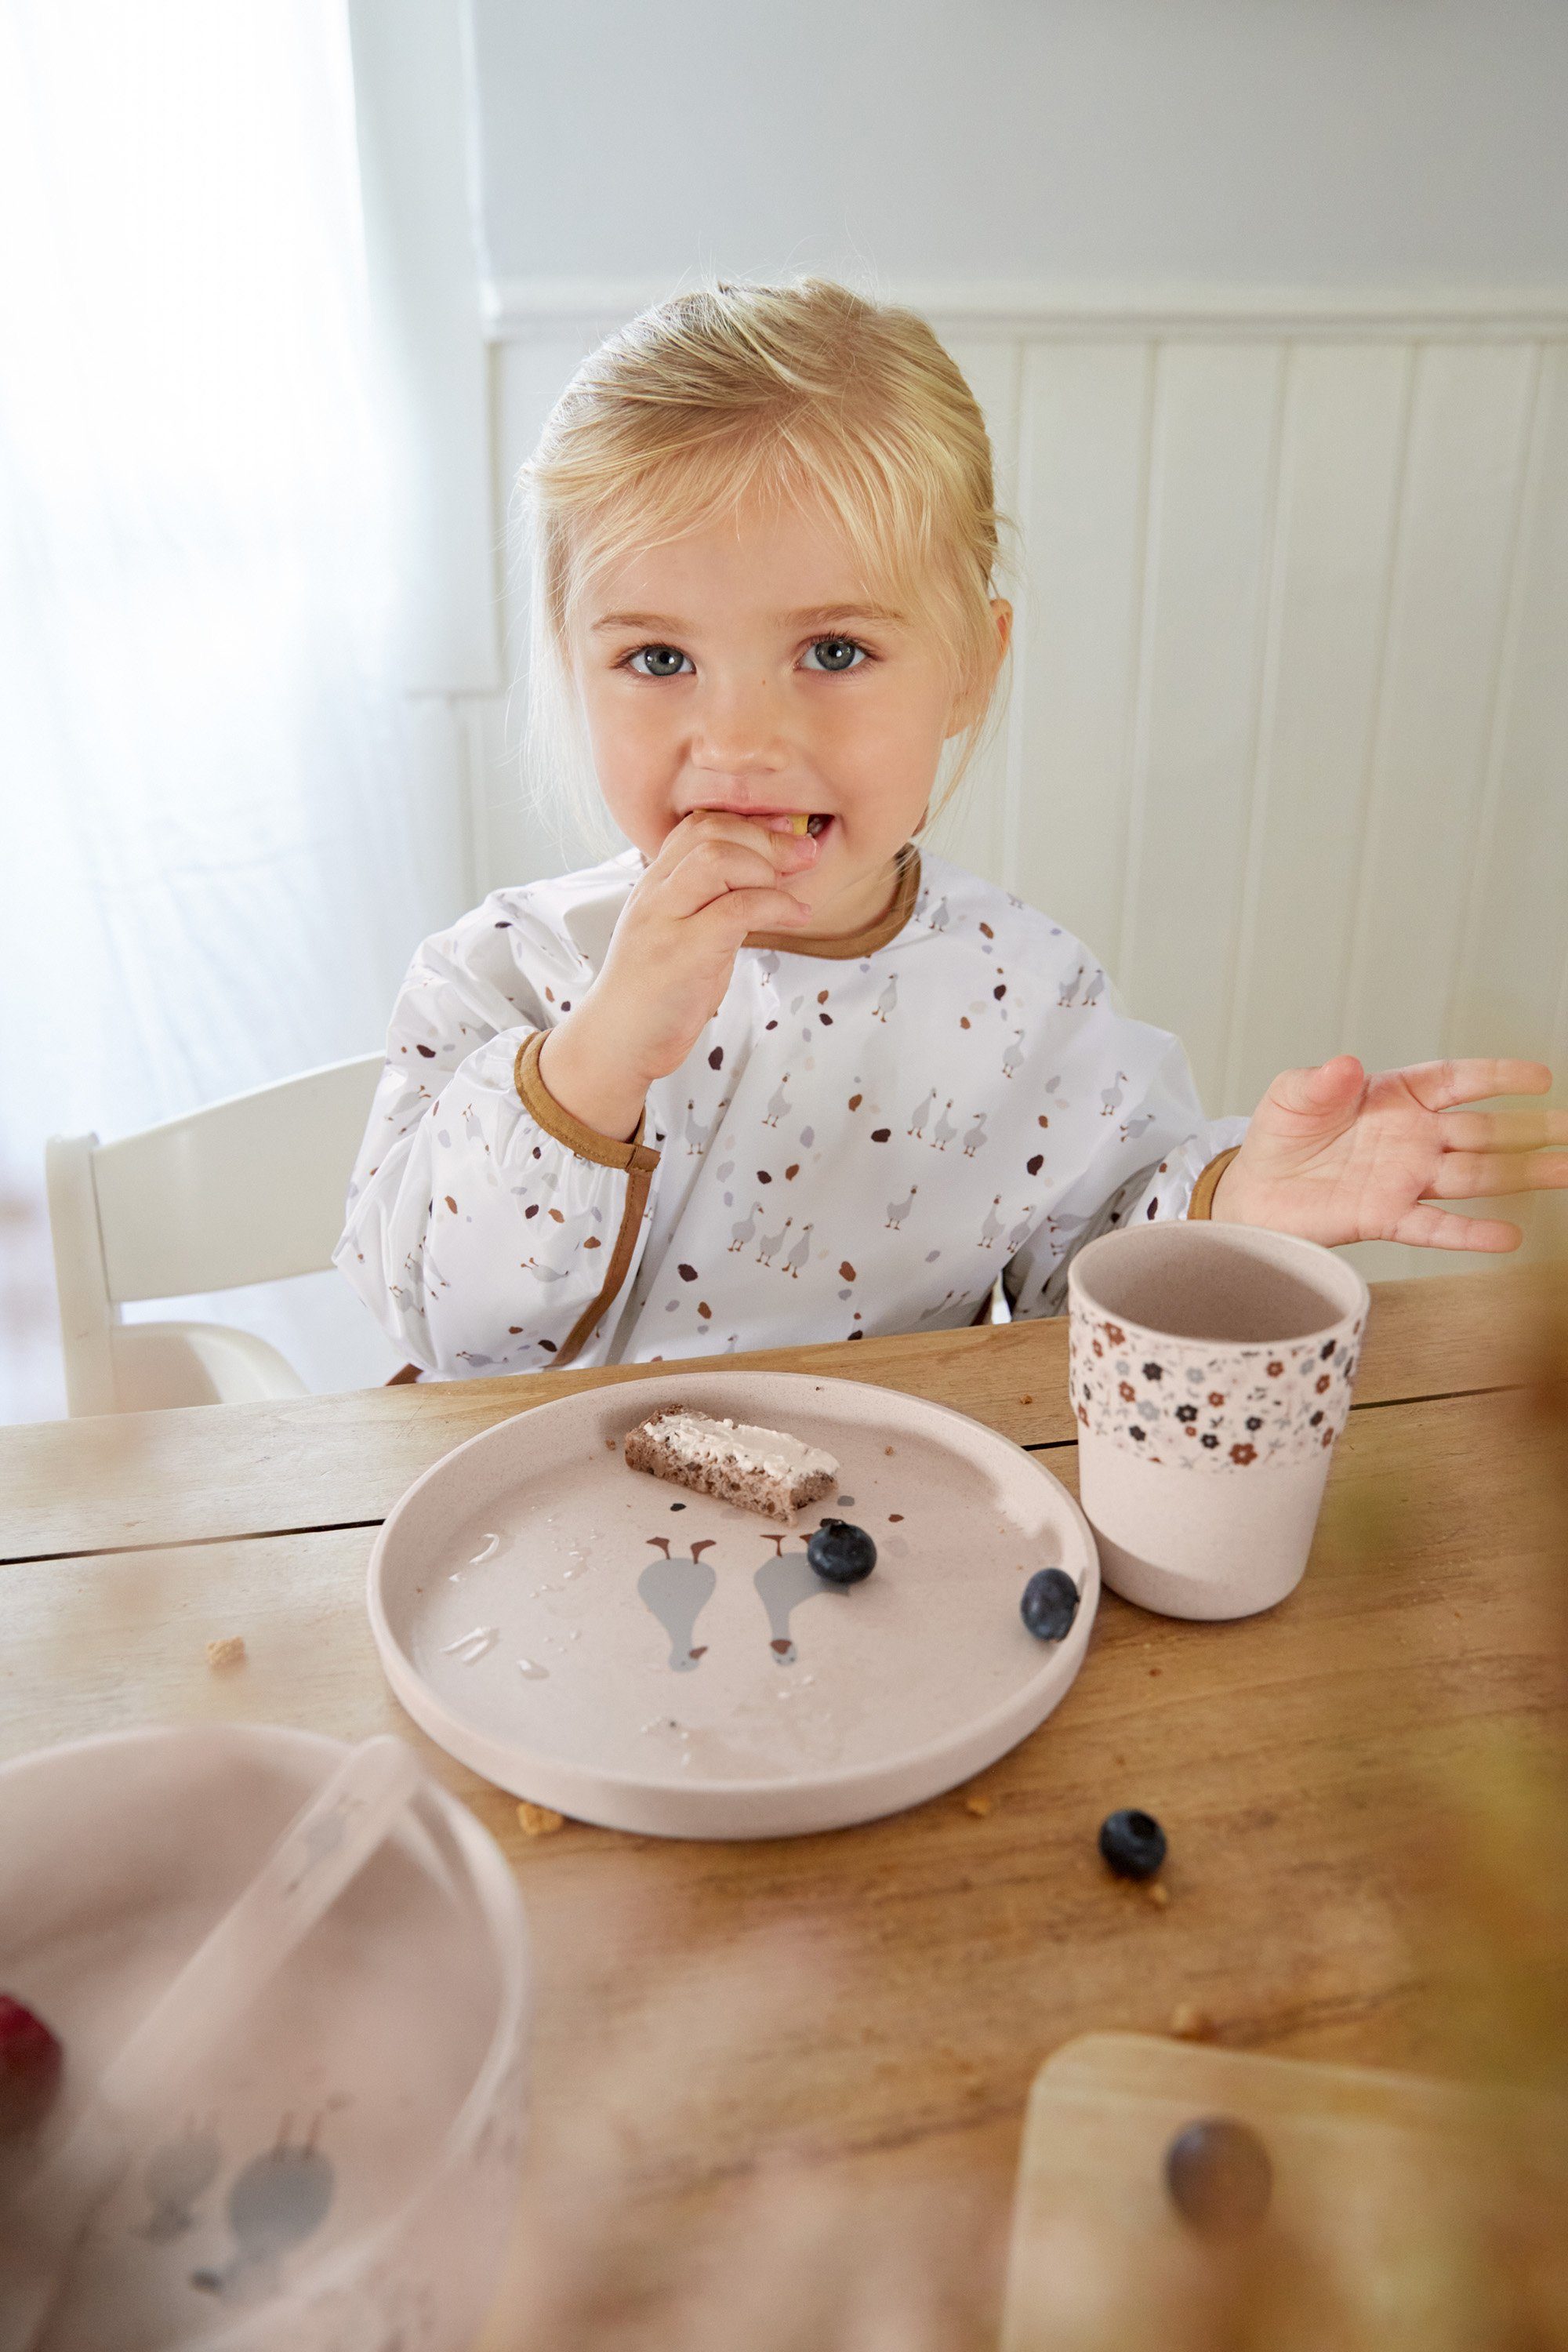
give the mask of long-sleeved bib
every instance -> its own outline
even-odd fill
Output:
[[[861,935],[807,947],[785,935],[756,935],[741,950],[724,1001],[684,1064],[650,1088],[637,1138],[616,1141],[584,1129],[552,1099],[537,1071],[540,1044],[592,984],[644,860],[635,850],[576,875],[501,890],[417,950],[393,1013],[384,1070],[355,1168],[335,1262],[391,1337],[422,1369],[442,1377],[694,1355],[964,1325],[973,1320],[998,1273],[1017,1316],[1060,1312],[1071,1252],[1111,1223],[1184,1214],[1199,1171],[1246,1132],[1245,1119],[1205,1119],[1179,1041],[1120,1012],[1105,973],[1081,943],[1031,907],[940,858],[907,852],[894,904]]]

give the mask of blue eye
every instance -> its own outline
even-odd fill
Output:
[[[680,675],[680,666],[689,658],[677,648],[664,646],[647,646],[637,649],[628,658],[628,666],[638,675],[657,678],[664,678]],[[650,666],[645,669],[637,667],[646,658]]]
[[[824,657],[814,665],[828,674],[845,674],[852,668],[862,666],[867,658],[866,649],[852,639],[836,635],[819,638],[807,649],[809,655],[820,655]]]

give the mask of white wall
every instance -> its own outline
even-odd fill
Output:
[[[1533,282],[1568,278],[1568,15],[1562,0],[669,0],[658,8],[643,0],[471,0],[489,268],[498,278],[676,278],[688,271],[851,266],[903,280],[1026,278],[1345,286],[1441,279]]]

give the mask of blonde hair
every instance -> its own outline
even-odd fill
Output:
[[[992,599],[1008,520],[996,512],[990,442],[969,384],[927,323],[910,310],[877,304],[832,281],[810,276],[782,285],[718,282],[673,298],[638,315],[584,361],[552,410],[516,486],[531,577],[525,778],[536,808],[558,815],[565,805],[588,837],[604,839],[608,824],[595,790],[566,648],[572,621],[592,583],[633,552],[710,526],[754,492],[826,508],[844,534],[868,592],[889,595],[929,622],[952,665],[954,710],[979,706],[944,751],[928,817],[951,800],[1001,707]]]

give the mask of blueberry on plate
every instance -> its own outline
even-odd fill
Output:
[[[1065,1638],[1074,1621],[1079,1601],[1079,1593],[1071,1578],[1060,1568],[1054,1567],[1038,1570],[1026,1581],[1020,1601],[1020,1614],[1028,1632],[1043,1642],[1058,1642]]]
[[[1165,2156],[1165,2179],[1172,2200],[1189,2225],[1204,2237],[1236,2239],[1249,2233],[1262,2221],[1270,2202],[1273,2179],[1271,2164],[1264,2143],[1251,2127],[1230,2117],[1211,2117],[1193,2122],[1172,2140]]]
[[[838,1586],[850,1586],[869,1575],[877,1563],[877,1551],[873,1540],[862,1528],[839,1518],[825,1518],[807,1540],[806,1556],[811,1568],[826,1581]]]
[[[1108,1816],[1100,1829],[1099,1844],[1102,1857],[1117,1875],[1141,1880],[1152,1877],[1164,1861],[1168,1846],[1163,1828],[1151,1814],[1138,1810],[1118,1810]]]

